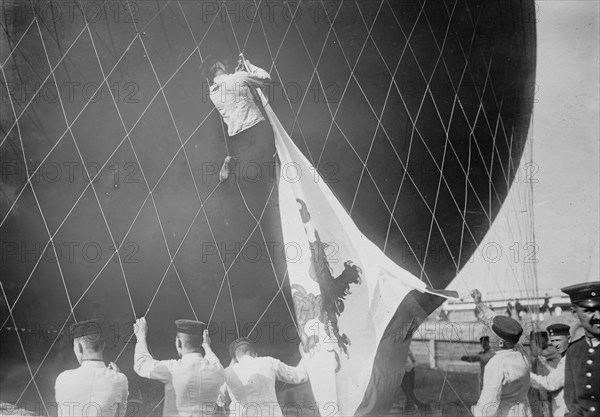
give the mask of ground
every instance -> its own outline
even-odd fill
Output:
[[[398,400],[399,404],[395,405],[386,417],[411,416],[422,416],[435,417],[439,416],[450,417],[470,416],[468,409],[478,400],[477,374],[462,372],[445,372],[441,370],[418,366],[416,372],[415,391],[418,398],[432,405],[433,413],[405,412],[404,407],[404,399],[402,395]],[[162,416],[162,404],[157,407],[150,407],[151,404],[156,404],[155,399],[145,398],[144,401],[134,400],[127,416],[132,417],[151,415],[156,416]],[[28,414],[26,410],[20,410],[4,403],[0,410],[0,417],[6,416],[17,417],[34,415],[36,414]],[[287,417],[315,416],[313,412],[308,410],[300,415],[295,407],[289,407],[285,409]],[[158,384],[154,393],[159,400],[162,395],[162,388]]]

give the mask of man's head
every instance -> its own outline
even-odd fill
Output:
[[[213,82],[214,78],[218,75],[228,73],[226,66],[218,59],[212,55],[207,55],[205,59],[201,62],[200,69],[201,77],[208,79],[209,82]]]
[[[105,343],[103,335],[103,327],[101,321],[97,319],[92,319],[72,324],[70,327],[70,332],[73,338],[73,348],[75,356],[80,364],[87,359],[102,359],[103,351],[105,347]]]
[[[546,327],[549,334],[549,343],[552,345],[562,354],[567,350],[569,342],[569,332],[570,328],[568,325],[557,323]]]
[[[487,351],[490,347],[490,340],[489,336],[481,336],[479,340],[482,348]]]
[[[492,326],[491,326],[493,333],[490,338],[490,345],[494,350],[507,349],[513,348],[518,342],[523,332],[523,329],[517,321],[511,318],[504,316],[495,316],[492,321]]]
[[[174,322],[177,328],[177,332],[175,342],[176,349],[180,357],[187,353],[196,352],[201,352],[203,340],[203,330],[207,327],[205,323],[198,321],[182,319],[179,319]]]
[[[230,355],[234,361],[238,362],[242,357],[247,356],[254,357],[256,356],[256,352],[253,345],[253,342],[249,339],[245,337],[242,337],[235,340],[231,343],[229,347],[229,351]]]
[[[578,284],[560,289],[570,296],[572,305],[571,308],[572,313],[578,318],[585,332],[587,337],[594,338],[600,338],[600,282],[590,282],[586,283]]]

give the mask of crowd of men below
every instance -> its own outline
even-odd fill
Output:
[[[517,321],[507,316],[497,315],[481,301],[481,293],[476,289],[472,293],[476,306],[476,315],[490,327],[491,333],[480,338],[482,349],[477,355],[467,355],[460,358],[465,362],[480,362],[480,397],[472,412],[474,416],[554,417],[598,416],[600,408],[600,282],[591,282],[566,287],[561,290],[569,295],[572,303],[571,311],[579,321],[584,332],[581,337],[571,339],[571,327],[560,322],[547,326],[546,331],[536,331],[529,334],[530,349],[527,353],[519,343],[524,329]]]
[[[579,320],[586,334],[577,340],[570,340],[569,326],[559,323],[547,327],[546,331],[533,332],[530,336],[530,352],[526,352],[519,342],[523,332],[521,325],[514,319],[493,313],[481,300],[481,294],[475,289],[473,296],[490,331],[480,339],[483,350],[478,355],[462,357],[464,361],[481,362],[481,390],[479,401],[470,410],[475,417],[599,416],[600,374],[600,281],[569,286],[561,289],[571,297],[573,313]],[[294,385],[310,380],[305,365],[310,356],[301,349],[302,358],[297,366],[290,366],[274,358],[258,356],[251,340],[241,337],[229,345],[231,363],[225,369],[210,348],[210,339],[205,323],[191,320],[176,320],[177,333],[175,343],[179,359],[155,360],[149,352],[146,341],[148,326],[144,317],[136,321],[136,342],[133,369],[142,377],[160,381],[164,384],[163,417],[213,415],[220,409],[232,416],[281,417],[283,413],[276,396],[276,379]],[[128,393],[128,378],[112,363],[106,366],[103,357],[104,343],[100,322],[96,318],[71,325],[74,352],[81,367],[65,371],[56,378],[55,393],[59,416],[71,417],[89,415],[92,404],[96,416],[126,416]],[[427,405],[418,401],[414,395],[414,357],[409,355],[403,388],[411,411],[431,412]]]

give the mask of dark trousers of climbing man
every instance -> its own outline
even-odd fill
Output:
[[[276,151],[272,127],[268,121],[264,120],[232,137],[228,141],[230,155],[237,159],[237,163],[234,169],[234,175],[247,205],[254,216],[258,219],[265,208],[265,204],[276,196],[276,162],[275,155]]]
[[[285,260],[281,253],[283,239],[282,235],[278,201],[276,150],[273,131],[269,121],[265,120],[228,139],[229,154],[237,160],[233,177],[222,183],[226,204],[220,207],[220,212],[233,236],[237,236],[239,243],[251,248],[250,252],[244,252],[241,260],[246,276],[258,276],[272,260],[275,273],[282,275],[285,270]],[[255,249],[260,254],[254,259],[254,249],[261,246],[261,250]],[[254,230],[255,221],[261,226]],[[253,220],[248,212],[252,213]],[[235,275],[235,266],[232,271]]]

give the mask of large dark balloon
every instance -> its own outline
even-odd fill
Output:
[[[292,361],[298,344],[291,314],[293,308],[286,276],[272,163],[244,164],[238,176],[220,185],[217,171],[227,152],[223,127],[199,75],[200,55],[217,54],[233,68],[239,52],[271,73],[272,83],[264,90],[287,131],[341,200],[360,228],[394,260],[438,290],[448,285],[487,232],[511,186],[526,140],[533,101],[536,33],[533,0],[345,1],[262,2],[206,1],[74,2],[48,1],[21,2],[3,5],[7,31],[0,34],[2,71],[2,181],[0,238],[2,242],[2,401],[39,401],[36,384],[29,384],[28,361],[44,401],[52,401],[54,377],[74,363],[64,324],[96,316],[105,317],[109,331],[108,359],[117,361],[130,378],[130,392],[159,400],[161,387],[141,380],[132,372],[133,344],[129,344],[134,317],[146,314],[150,325],[150,345],[158,358],[173,356],[174,318],[212,319],[215,350],[227,364],[226,345],[239,334],[253,333],[264,352]],[[20,332],[22,348],[13,325],[30,331]]]

